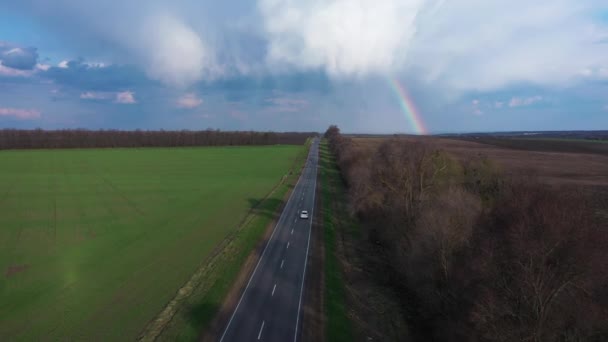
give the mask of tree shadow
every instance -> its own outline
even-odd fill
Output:
[[[188,323],[195,329],[200,330],[201,324],[203,322],[210,322],[212,318],[216,315],[220,307],[214,303],[210,303],[204,300],[194,305],[191,305],[186,308],[186,315]]]

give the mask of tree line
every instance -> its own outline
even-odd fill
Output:
[[[505,177],[489,159],[475,155],[465,162],[458,162],[429,142],[414,142],[397,138],[387,139],[376,148],[360,148],[349,138],[341,135],[338,127],[332,125],[325,134],[347,187],[353,214],[359,218],[366,230],[370,242],[381,247],[384,268],[377,271],[390,275],[389,285],[398,293],[400,304],[409,320],[408,324],[418,339],[438,341],[608,341],[608,257],[607,251],[608,230],[596,220],[586,195],[574,189],[548,187],[531,177]]]
[[[0,132],[0,149],[37,149],[60,148],[106,148],[129,147],[166,147],[199,146],[251,145],[302,144],[310,137],[317,134],[310,132],[286,132],[282,133],[272,132],[237,131],[223,131],[210,129],[202,131],[166,131],[162,130],[152,131],[134,130],[136,131],[71,129],[63,130],[30,130],[4,129]]]

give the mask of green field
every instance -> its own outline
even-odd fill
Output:
[[[0,151],[0,263],[3,273],[0,277],[0,340],[134,340],[148,323],[158,315],[216,246],[234,231],[249,211],[277,185],[304,149],[301,145],[261,147],[110,149],[22,151]]]

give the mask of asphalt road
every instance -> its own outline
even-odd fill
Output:
[[[301,310],[304,283],[314,209],[319,140],[315,139],[312,143],[306,165],[287,203],[236,307],[220,339],[221,342],[240,341],[297,341],[301,333]],[[300,219],[299,214],[300,210],[308,210],[309,219]]]

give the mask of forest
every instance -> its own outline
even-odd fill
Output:
[[[417,340],[454,341],[608,341],[608,256],[606,252],[608,237],[605,224],[595,216],[589,195],[572,187],[548,186],[532,175],[506,175],[487,157],[473,155],[465,161],[457,160],[428,140],[411,141],[399,138],[386,138],[375,148],[364,148],[352,138],[342,135],[338,127],[331,125],[325,134],[347,188],[351,213],[359,219],[370,244],[378,245],[383,263],[376,274],[389,275],[388,284],[397,295],[412,336]]]
[[[274,132],[230,131],[211,130],[195,131],[184,130],[178,131],[150,131],[138,130],[134,131],[69,129],[59,130],[45,130],[39,129],[31,130],[1,129],[0,134],[0,149],[37,149],[60,148],[105,148],[128,147],[171,147],[204,146],[258,145],[268,145],[283,144],[300,145],[317,133],[289,132],[280,133]]]

